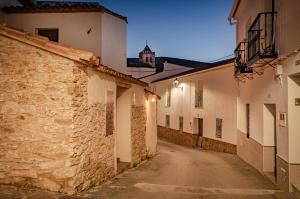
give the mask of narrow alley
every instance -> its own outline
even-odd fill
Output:
[[[40,198],[47,199],[115,199],[135,198],[139,199],[161,198],[166,199],[171,198],[186,199],[195,198],[199,199],[204,198],[208,199],[213,198],[231,199],[244,198],[262,199],[285,198],[289,198],[286,194],[280,190],[267,179],[254,169],[237,157],[236,155],[193,149],[180,146],[163,141],[159,141],[159,152],[157,156],[135,168],[127,171],[99,187],[94,188],[85,193],[80,196],[69,196],[37,190],[24,189],[7,186],[0,186],[0,198],[9,198],[36,199]]]

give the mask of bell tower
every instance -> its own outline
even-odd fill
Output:
[[[148,45],[146,44],[145,48],[139,53],[139,58],[142,62],[147,63],[153,67],[155,67],[155,52],[152,52],[152,51]]]

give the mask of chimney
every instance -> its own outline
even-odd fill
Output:
[[[28,6],[26,7],[33,6],[35,4],[35,0],[17,0],[24,6]]]

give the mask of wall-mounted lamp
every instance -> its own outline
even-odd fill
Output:
[[[154,97],[152,97],[152,102],[155,102],[156,100],[156,98]]]
[[[177,87],[175,88],[179,87],[180,81],[176,78],[173,82],[174,87]]]

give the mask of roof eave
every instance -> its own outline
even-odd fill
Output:
[[[242,0],[235,0],[231,10],[230,13],[229,17],[228,18],[229,22],[231,25],[234,24],[234,20],[236,19],[235,16],[241,1]]]

